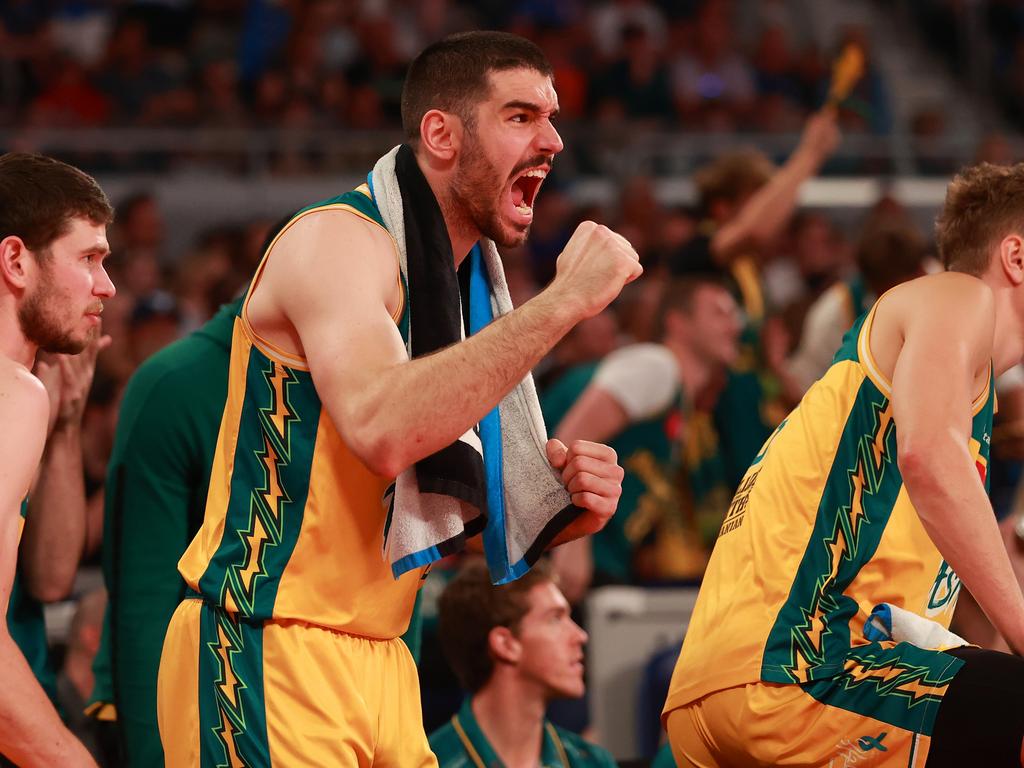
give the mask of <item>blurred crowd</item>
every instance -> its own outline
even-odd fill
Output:
[[[867,42],[863,28],[847,27],[837,40],[816,40],[791,0],[624,0],[503,3],[448,0],[152,0],[144,2],[97,0],[11,0],[0,7],[0,126],[71,128],[86,126],[381,129],[398,126],[401,83],[411,56],[428,42],[450,32],[476,28],[504,28],[538,41],[554,66],[563,121],[631,122],[684,128],[690,131],[792,133],[823,99],[835,53],[846,40]],[[892,123],[885,82],[869,61],[868,73],[842,113],[845,131],[885,133]]]

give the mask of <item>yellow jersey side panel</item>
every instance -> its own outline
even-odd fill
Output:
[[[846,418],[865,376],[861,366],[848,360],[832,366],[770,438],[743,479],[724,522],[705,576],[670,689],[670,707],[680,706],[710,692],[759,679],[766,641],[780,610],[790,594],[797,571],[809,545],[822,493],[822,478],[828,475],[835,458]]]
[[[375,638],[390,638],[400,636],[407,627],[420,581],[420,570],[412,571],[395,580],[382,550],[386,512],[381,502],[389,481],[373,474],[358,461],[341,438],[328,416],[323,413],[310,478],[310,486],[302,532],[280,584],[274,613],[283,617],[316,616],[319,624],[344,628],[347,632]]]

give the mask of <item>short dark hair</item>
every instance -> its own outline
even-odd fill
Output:
[[[667,315],[672,312],[681,312],[687,315],[692,315],[696,296],[702,289],[711,288],[729,290],[728,285],[720,274],[710,272],[694,272],[681,277],[672,278],[663,288],[660,297],[656,325],[659,338],[665,333]]]
[[[472,125],[474,116],[471,108],[489,93],[489,73],[517,69],[531,69],[551,77],[553,71],[541,49],[535,43],[513,34],[494,31],[471,31],[448,36],[424,49],[411,63],[404,83],[401,100],[402,123],[407,139],[418,139],[422,117],[433,108],[456,114],[467,124]]]
[[[13,235],[19,237],[30,251],[44,252],[53,241],[67,233],[73,218],[81,217],[97,224],[110,224],[113,219],[113,210],[105,194],[93,178],[79,169],[47,156],[24,153],[8,153],[0,156],[0,240]]]
[[[467,563],[445,589],[439,601],[439,636],[443,652],[464,689],[471,694],[475,693],[487,683],[493,673],[494,665],[489,649],[489,634],[494,627],[507,627],[514,633],[518,632],[519,623],[529,610],[527,595],[535,585],[555,580],[545,560],[533,565],[531,570],[515,581],[499,586],[492,585],[486,564],[482,560],[476,559]]]
[[[1024,162],[1007,166],[981,163],[964,169],[954,177],[948,186],[943,207],[936,221],[935,234],[941,260],[946,269],[979,276],[988,268],[993,248],[1005,237],[1013,232],[1024,232]]]
[[[926,253],[926,243],[915,227],[908,223],[894,221],[869,227],[862,234],[856,249],[856,263],[871,291],[879,294],[898,284],[921,274]]]

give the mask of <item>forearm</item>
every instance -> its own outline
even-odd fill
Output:
[[[0,752],[22,768],[49,768],[53,766],[95,766],[94,762],[85,749],[66,728],[34,677],[23,656],[5,631],[0,631],[0,663],[4,671],[4,684],[0,688]]]
[[[779,234],[792,214],[797,204],[801,184],[817,172],[820,164],[820,159],[803,147],[798,147],[783,166],[773,176],[766,185],[755,193],[741,211],[739,218],[755,241],[762,242]]]
[[[19,559],[28,591],[39,601],[50,602],[64,598],[71,590],[83,550],[86,532],[86,519],[80,429],[76,424],[56,429],[46,444],[40,468],[39,477],[30,499]]]
[[[592,541],[590,537],[583,537],[553,548],[551,555],[553,569],[559,578],[559,586],[568,601],[574,605],[582,601],[588,591],[593,575]]]
[[[926,531],[946,561],[951,566],[996,628],[1017,652],[1024,652],[1024,597],[1012,568],[989,501],[968,453],[965,449],[955,453],[948,451],[940,457],[938,450],[929,462],[932,467],[942,467],[941,473],[914,469],[904,469],[904,479],[908,493]]]
[[[529,372],[580,317],[562,295],[549,289],[514,311],[498,319],[468,339],[427,356],[392,366],[368,379],[360,397],[340,398],[350,443],[374,470],[393,477],[415,462],[452,443],[485,416]]]
[[[743,247],[762,245],[778,235],[782,230],[795,210],[801,184],[817,172],[820,161],[813,153],[802,147],[798,147],[783,166],[772,176],[770,180],[750,197],[733,220],[723,227],[714,237],[712,248],[717,258],[728,261]]]

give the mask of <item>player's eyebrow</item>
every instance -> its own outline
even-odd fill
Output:
[[[503,104],[502,109],[518,109],[531,112],[537,114],[544,112],[543,108],[539,105],[535,103],[521,100],[513,100]],[[555,117],[559,111],[557,107],[549,113],[550,117]]]

